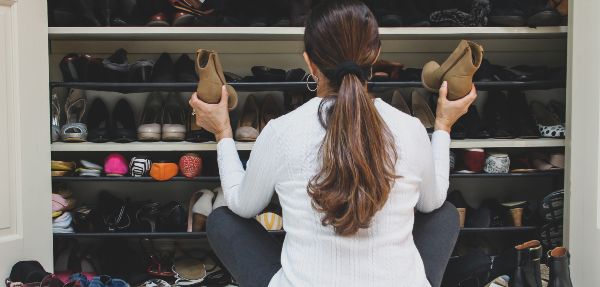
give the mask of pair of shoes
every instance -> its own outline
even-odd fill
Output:
[[[178,93],[170,93],[165,97],[160,93],[156,92],[149,95],[146,101],[137,132],[138,139],[141,141],[161,141],[183,141],[185,138],[186,128],[185,124],[186,120],[185,112],[186,110]]]
[[[555,108],[551,108],[537,101],[535,101],[530,103],[531,112],[539,129],[539,131],[542,137],[551,138],[565,138],[564,113],[562,107],[558,107],[562,104],[555,103]],[[553,112],[553,110],[559,110],[563,116],[562,120],[559,115]]]
[[[182,54],[174,64],[169,53],[162,53],[156,62],[152,71],[151,81],[157,83],[189,82],[198,82],[198,77],[194,68],[194,63],[187,54]]]
[[[103,167],[99,165],[86,160],[80,160],[80,163],[81,167],[76,170],[79,176],[86,177],[99,177],[103,171]]]
[[[299,68],[292,69],[287,71],[283,69],[274,68],[263,66],[254,66],[251,68],[252,76],[247,77],[243,78],[244,81],[251,82],[300,82],[306,77],[306,73],[303,69]]]
[[[410,104],[410,109],[406,99],[402,94],[400,90],[395,90],[392,96],[391,105],[401,111],[405,113],[413,116],[419,119],[428,132],[433,132],[435,121],[435,117],[423,94],[417,89],[413,89],[411,93]]]
[[[211,190],[205,189],[195,192],[190,199],[189,204],[189,211],[187,229],[188,232],[200,232],[205,230],[206,220],[212,211],[218,208],[226,205],[226,203],[222,189],[221,187]]]
[[[87,126],[89,130],[88,140],[92,142],[101,143],[112,141],[120,143],[126,143],[136,141],[136,127],[133,109],[132,108],[127,99],[123,98],[118,101],[113,109],[111,114],[104,101],[100,98],[96,98],[91,105],[87,121]]]
[[[184,155],[179,159],[179,169],[183,175],[187,178],[192,178],[196,177],[200,175],[202,171],[203,162],[201,156],[196,153],[188,153]]]
[[[516,257],[514,274],[510,277],[509,286],[530,286],[535,287],[542,286],[541,271],[540,262],[542,258],[542,246],[538,240],[532,240],[515,246]],[[572,287],[569,266],[569,254],[567,248],[561,246],[548,251],[547,256],[547,261],[550,273],[550,279],[548,283],[548,287]]]
[[[146,24],[146,26],[156,27],[183,26],[193,26],[196,16],[193,15],[184,11],[175,11],[169,18],[165,12],[159,12],[151,16],[149,20]]]
[[[454,51],[445,62],[441,65],[434,61],[430,61],[424,65],[422,73],[422,83],[425,88],[432,92],[438,92],[443,82],[447,80],[448,86],[448,100],[456,100],[465,96],[471,91],[473,83],[473,76],[480,66],[483,59],[483,47],[474,42],[462,40]]]
[[[87,99],[85,92],[83,90],[75,89],[71,89],[65,103],[66,122],[62,127],[60,132],[61,138],[64,142],[83,142],[87,140],[88,132],[86,124],[83,121],[86,111]]]
[[[430,15],[429,20],[432,26],[451,27],[470,27],[487,26],[487,17],[491,11],[491,6],[488,0],[478,0],[476,1],[468,1],[472,3],[466,13],[467,9],[463,9],[464,11],[455,8],[435,11]]]
[[[255,95],[249,95],[246,100],[244,107],[235,132],[235,140],[247,142],[255,141],[260,133],[266,126],[269,121],[278,117],[282,114],[281,110],[272,95],[266,95],[259,109]]]
[[[76,163],[75,162],[71,162],[52,160],[51,163],[51,172],[52,176],[65,176],[69,174],[74,171],[75,171],[76,167]]]
[[[524,94],[512,92],[507,95],[500,91],[490,91],[485,106],[485,110],[487,126],[491,137],[499,139],[505,139],[517,137],[527,139],[539,138],[540,134],[535,126],[535,122],[531,115],[527,106],[527,101]]]
[[[451,134],[451,139],[463,139],[467,138],[476,139],[482,139],[489,138],[490,135],[485,125],[481,119],[478,112],[476,105],[471,105],[468,109],[467,113],[461,117],[459,119],[455,124],[452,129]]]

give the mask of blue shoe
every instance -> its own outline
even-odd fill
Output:
[[[85,275],[81,273],[75,273],[75,274],[70,275],[68,283],[63,287],[89,287],[90,283]]]

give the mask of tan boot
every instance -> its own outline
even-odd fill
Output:
[[[476,43],[470,41],[462,40],[454,51],[446,61],[440,66],[437,62],[433,61],[428,62],[423,68],[422,75],[422,83],[425,88],[432,92],[437,92],[443,81],[448,81],[448,99],[453,100],[459,99],[467,95],[470,91],[472,87],[472,77],[479,67],[483,58],[483,47]]]
[[[228,104],[229,110],[233,110],[237,106],[238,98],[237,93],[233,87],[227,84],[225,78],[218,54],[215,51],[199,49],[196,55],[196,71],[199,76],[199,83],[197,89],[197,95],[199,99],[207,103],[214,104],[218,103],[221,98],[221,85],[227,85],[227,90],[229,94]]]

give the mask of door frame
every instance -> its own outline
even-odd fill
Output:
[[[579,0],[569,2],[568,64],[567,95],[567,130],[568,134],[566,150],[567,155],[565,217],[565,240],[571,251],[571,273],[574,286],[599,286],[600,278],[598,271],[600,264],[600,157],[600,52],[600,34],[598,30],[600,26],[600,17],[596,14],[600,9],[600,1]]]
[[[10,87],[2,95],[6,96],[5,101],[9,110],[6,115],[0,115],[4,122],[0,123],[0,127],[8,129],[8,144],[3,146],[10,156],[0,159],[9,169],[10,175],[5,177],[14,183],[7,185],[8,192],[0,193],[0,200],[10,200],[9,211],[0,214],[12,218],[4,221],[4,232],[0,236],[0,278],[7,277],[13,264],[20,260],[36,260],[42,263],[47,271],[52,271],[53,266],[52,253],[53,247],[51,219],[50,134],[48,126],[49,115],[48,64],[47,0],[0,0],[1,17],[11,25],[4,32],[8,40],[0,46],[0,53],[8,51],[8,58],[4,76]]]

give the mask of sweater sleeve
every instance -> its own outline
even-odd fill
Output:
[[[252,150],[245,171],[241,162],[233,139],[229,138],[220,140],[217,146],[218,162],[220,177],[225,199],[229,208],[236,214],[245,218],[250,218],[255,216],[265,208],[269,203],[274,192],[277,176],[281,165],[280,156],[280,151],[276,148],[272,148],[278,146],[278,139],[273,126],[270,122],[260,134],[255,143]]]
[[[450,135],[445,131],[435,131],[432,136],[431,143],[430,143],[426,133],[422,133],[421,137],[424,138],[423,145],[423,152],[421,155],[424,161],[422,173],[422,181],[420,185],[420,193],[419,200],[416,207],[419,211],[427,213],[435,210],[442,206],[447,196],[447,192],[449,185],[449,161]]]

